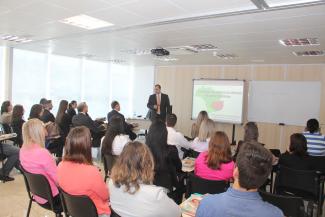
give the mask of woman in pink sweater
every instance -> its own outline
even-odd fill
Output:
[[[231,151],[228,136],[223,132],[218,131],[214,133],[209,142],[209,146],[208,151],[200,153],[198,157],[195,162],[195,175],[196,175],[204,179],[213,180],[229,180],[233,177],[234,163],[231,157]]]
[[[47,179],[50,185],[54,199],[55,208],[62,211],[61,204],[58,189],[56,185],[57,181],[57,168],[56,163],[53,157],[48,150],[44,148],[45,144],[45,137],[47,134],[43,123],[38,119],[31,119],[24,123],[22,128],[23,142],[19,155],[21,166],[27,171],[34,174],[39,174],[44,175]],[[35,200],[42,206],[48,209],[51,207],[46,200],[40,197],[34,196]]]
[[[93,165],[91,153],[91,137],[89,129],[85,127],[76,127],[70,131],[66,139],[65,150],[65,154],[62,161],[58,167],[58,182],[60,187],[66,192],[73,195],[86,195],[93,201],[97,209],[97,212],[100,217],[109,217],[111,212],[109,205],[109,194],[108,189],[97,167]]]

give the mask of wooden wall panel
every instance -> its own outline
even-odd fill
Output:
[[[177,129],[189,136],[191,125],[193,122],[191,118],[192,92],[192,80],[201,78],[218,79],[235,79],[251,81],[252,80],[270,80],[279,81],[283,80],[292,81],[322,81],[322,91],[321,110],[320,121],[323,127],[325,122],[325,64],[317,65],[233,65],[226,65],[204,66],[197,65],[181,66],[162,66],[156,68],[156,83],[162,84],[162,91],[169,95],[173,107],[173,111],[178,117]],[[268,148],[279,148],[283,151],[287,149],[289,142],[290,134],[303,131],[303,127],[295,126],[280,126],[276,124],[264,123],[258,123],[260,134],[260,142],[265,143]],[[217,129],[226,132],[231,140],[232,130],[232,124],[217,123]],[[240,125],[236,125],[235,139],[240,140],[243,136],[243,127]],[[247,98],[243,101],[247,104]]]

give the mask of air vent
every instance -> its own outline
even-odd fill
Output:
[[[200,44],[196,45],[191,45],[186,47],[188,47],[198,51],[212,51],[217,50],[219,49],[215,46],[211,44]]]
[[[3,40],[12,42],[21,43],[25,43],[33,41],[29,38],[32,36],[20,36],[5,34],[6,35],[2,35],[1,38]]]
[[[294,55],[299,56],[323,56],[325,55],[325,51],[299,51],[297,52],[293,52]]]
[[[297,39],[287,39],[279,40],[280,44],[282,44],[284,46],[306,46],[319,45],[319,43],[318,38],[301,38]]]

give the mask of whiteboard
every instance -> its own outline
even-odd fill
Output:
[[[320,113],[321,87],[321,82],[280,81],[251,81],[249,84],[248,109],[248,114],[247,119],[250,121],[272,123],[282,123],[289,125],[305,126],[307,120],[311,118],[315,118],[319,119]]]

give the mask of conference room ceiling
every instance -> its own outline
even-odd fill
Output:
[[[309,0],[142,0],[31,0],[27,1],[17,0],[0,0],[0,36],[11,35],[33,40],[25,43],[12,42],[0,39],[0,45],[40,52],[49,52],[55,54],[126,64],[143,65],[208,64],[310,64],[325,63],[325,56],[297,56],[292,52],[311,51],[325,51],[325,1],[311,1],[302,5],[298,4]],[[112,26],[89,30],[61,23],[60,20],[82,14],[115,24]],[[286,47],[279,43],[279,39],[293,39],[296,38],[316,38],[319,45]],[[177,61],[163,61],[148,53],[151,48],[162,47],[172,51],[169,60]],[[216,46],[217,50],[190,52],[183,46],[202,45],[206,44]]]

